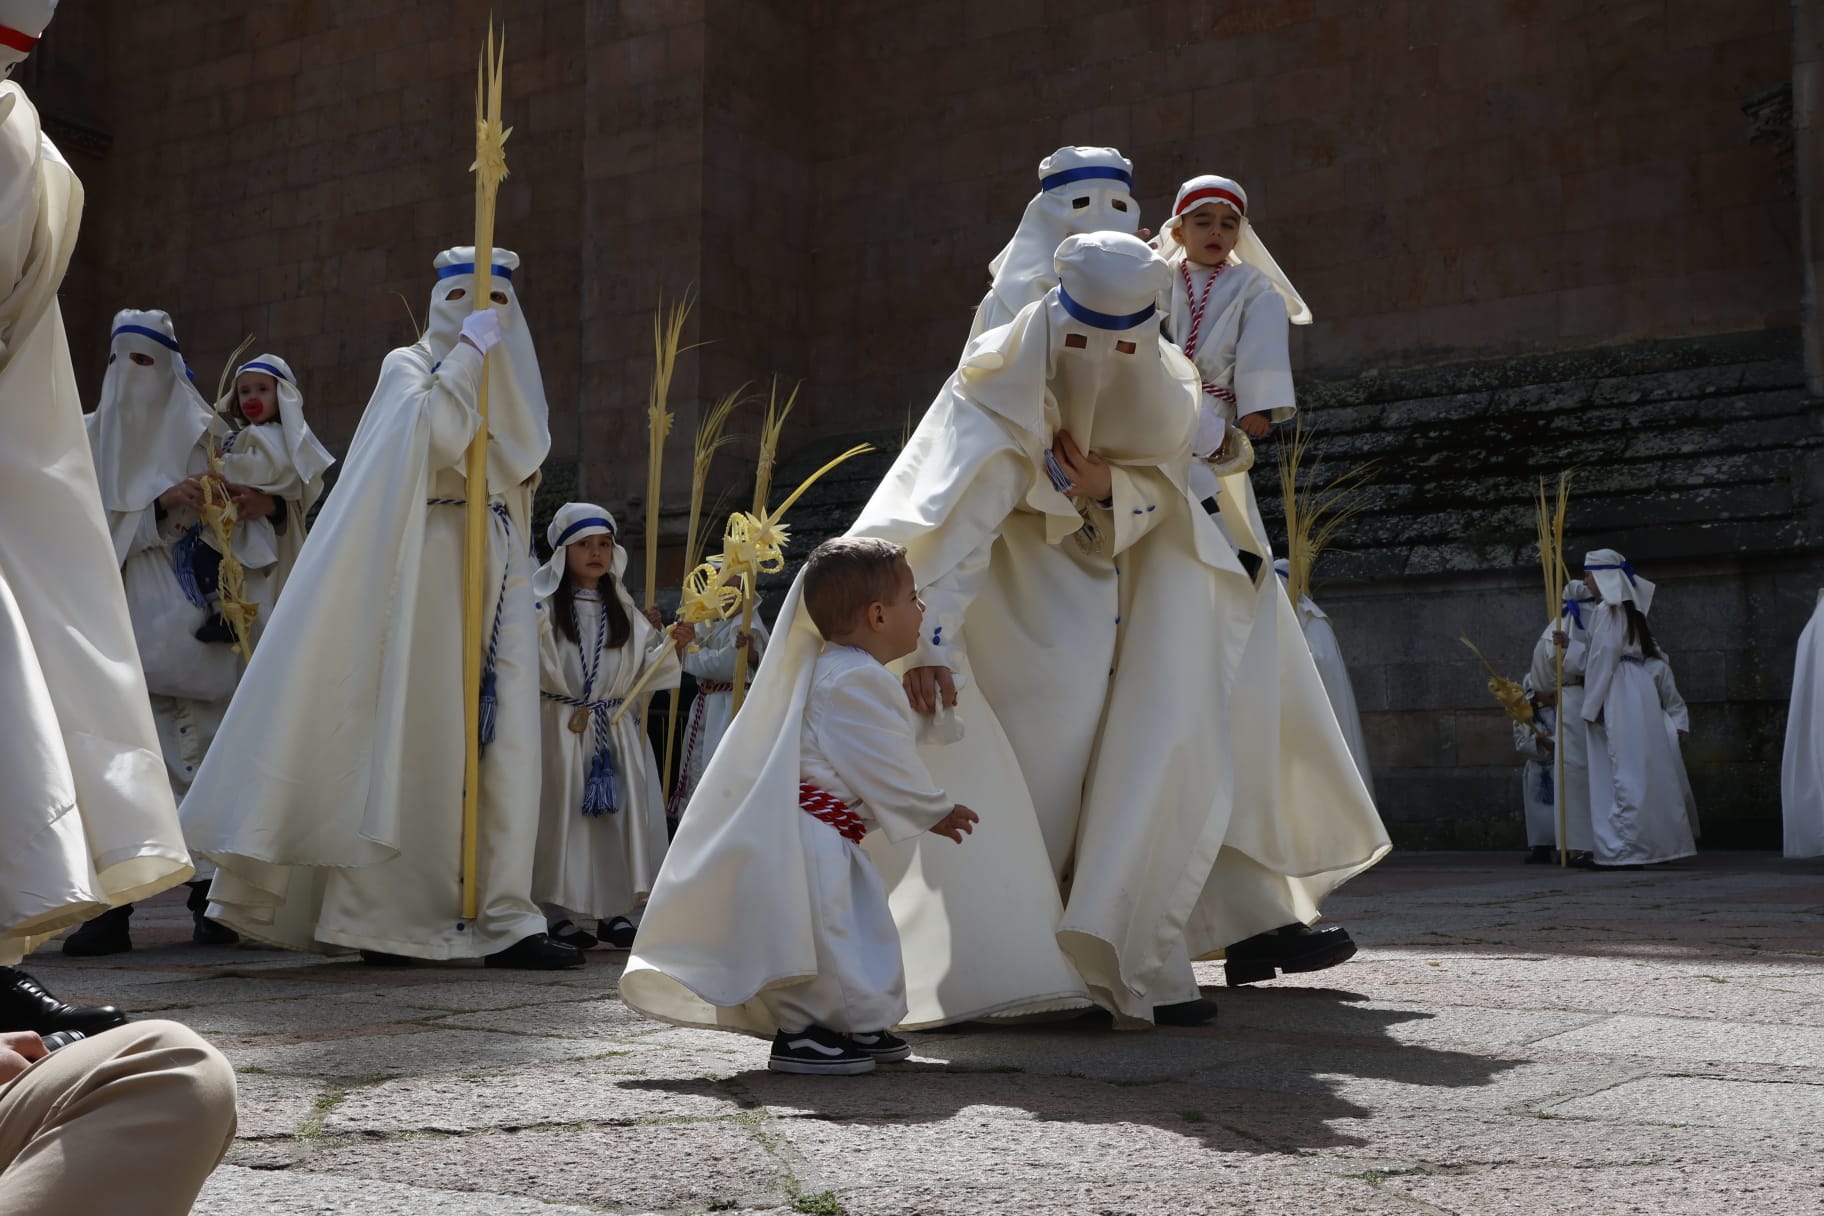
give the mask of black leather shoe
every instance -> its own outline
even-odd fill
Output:
[[[242,940],[237,932],[205,916],[209,900],[208,893],[211,879],[188,883],[187,907],[194,917],[193,942],[200,945],[219,946],[233,945]]]
[[[1524,864],[1552,864],[1555,851],[1551,846],[1540,845],[1531,847],[1524,859]]]
[[[1218,1015],[1218,1007],[1214,1002],[1205,998],[1198,998],[1191,1001],[1155,1006],[1153,1012],[1155,1024],[1160,1026],[1189,1027],[1205,1025],[1214,1022]]]
[[[0,1031],[33,1031],[43,1035],[59,1031],[74,1031],[84,1035],[96,1034],[127,1022],[127,1016],[115,1006],[73,1006],[54,997],[30,975],[13,967],[0,967]]]
[[[627,917],[617,916],[610,919],[598,922],[598,936],[601,942],[614,949],[631,949],[637,934],[636,926]]]
[[[128,952],[132,949],[129,926],[134,905],[126,904],[109,910],[83,924],[62,942],[62,951],[67,957],[96,957]]]
[[[505,949],[486,956],[485,967],[533,970],[554,970],[582,966],[586,960],[583,952],[575,947],[552,940],[547,934],[539,933],[527,937]]]
[[[1586,851],[1572,853],[1568,861],[1568,866],[1572,868],[1587,869],[1593,870],[1598,868],[1592,852]]]
[[[1345,962],[1356,953],[1357,948],[1347,931],[1339,926],[1327,926],[1321,929],[1295,923],[1251,937],[1228,947],[1225,953],[1225,978],[1231,987],[1274,978],[1276,972],[1301,973],[1322,970]]]
[[[597,937],[580,928],[572,921],[566,919],[550,927],[547,935],[554,940],[581,950],[588,950],[598,945]]]

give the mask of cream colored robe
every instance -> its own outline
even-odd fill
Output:
[[[0,669],[12,673],[8,695],[0,699],[0,838],[0,965],[15,963],[42,939],[114,906],[148,896],[189,878],[192,872],[167,782],[81,413],[56,296],[74,246],[83,202],[82,185],[38,127],[37,113],[17,83],[0,83],[0,417]]]
[[[1584,694],[1584,668],[1589,637],[1587,629],[1568,612],[1545,628],[1535,646],[1529,673],[1533,687],[1544,691],[1558,688],[1554,632],[1564,631],[1570,640],[1563,657],[1563,688],[1556,721],[1554,776],[1563,775],[1555,791],[1564,804],[1565,838],[1561,847],[1573,852],[1593,851],[1589,757],[1589,732],[1583,716]],[[1579,610],[1587,623],[1596,606],[1595,601],[1579,600]]]
[[[582,811],[584,789],[596,749],[596,715],[581,734],[571,730],[568,724],[577,707],[540,697],[540,718],[543,764],[541,809],[533,884],[534,899],[580,917],[603,919],[635,912],[649,896],[668,847],[664,796],[658,766],[637,705],[607,729],[614,768],[618,810],[611,814],[585,816]],[[649,666],[659,668],[645,689],[654,692],[679,685],[679,664],[675,645],[640,613],[617,579],[608,593],[618,595],[631,623],[630,638],[619,648],[603,647],[588,699],[602,702],[622,700]],[[579,646],[570,642],[550,619],[554,600],[538,604],[541,691],[583,697],[583,666]],[[576,599],[580,638],[593,649],[602,612],[601,602]],[[594,712],[611,718],[611,708]]]
[[[458,344],[437,365],[424,345],[392,351],[349,451],[343,479],[320,516],[186,804],[186,828],[195,847],[220,865],[209,915],[254,938],[299,950],[371,949],[427,959],[481,957],[545,930],[545,919],[531,899],[540,771],[537,629],[526,540],[532,481],[498,495],[511,526],[490,515],[484,599],[490,629],[504,568],[506,586],[498,652],[498,726],[482,758],[478,845],[479,918],[463,920],[459,876],[464,716],[461,691],[463,507],[426,502],[465,497],[462,456],[476,425],[475,401],[483,360],[472,348]]]
[[[1784,856],[1791,858],[1824,856],[1824,591],[1820,591],[1816,607],[1798,641],[1784,744],[1781,779]]]
[[[1651,864],[1694,855],[1695,847],[1684,771],[1661,682],[1643,659],[1638,644],[1627,642],[1627,619],[1622,606],[1601,603],[1585,609],[1590,631],[1585,671],[1585,692],[1581,712],[1589,730],[1589,789],[1595,860],[1600,865]],[[1660,662],[1659,668],[1669,675],[1669,667]]]
[[[689,713],[681,724],[681,736],[678,785],[671,798],[670,812],[674,817],[681,813],[708,763],[726,733],[734,715],[733,683],[738,655],[734,640],[741,629],[739,616],[716,622],[699,632],[696,647],[684,654],[682,668],[699,681]],[[769,631],[756,614],[752,626],[753,649],[749,665],[749,682],[764,654]],[[706,689],[706,681],[730,687]]]

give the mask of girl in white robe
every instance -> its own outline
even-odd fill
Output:
[[[615,544],[613,517],[596,504],[567,503],[555,514],[547,533],[553,556],[537,573],[543,775],[540,822],[534,865],[534,897],[544,906],[553,938],[583,948],[595,945],[597,938],[579,927],[581,920],[596,920],[600,938],[620,949],[633,944],[633,918],[651,891],[667,848],[663,782],[637,705],[613,724],[610,718],[649,668],[657,667],[641,694],[679,686],[679,652],[694,638],[694,627],[681,623],[663,633],[638,611],[621,580],[627,552]]]
[[[1824,591],[1820,591],[1817,605],[1798,642],[1782,761],[1783,855],[1791,859],[1824,856]]]
[[[1667,676],[1670,672],[1645,620],[1654,585],[1636,576],[1627,560],[1613,550],[1599,549],[1585,555],[1585,579],[1601,599],[1593,608],[1585,670],[1582,715],[1589,728],[1589,772],[1594,861],[1600,867],[1636,866],[1673,860],[1695,854],[1686,784],[1675,732],[1668,728],[1668,708],[1661,683],[1646,663],[1657,658]]]
[[[255,639],[260,635],[304,541],[306,518],[323,492],[325,472],[335,460],[315,436],[304,417],[302,397],[289,363],[274,354],[263,354],[238,367],[225,410],[235,429],[219,440],[217,450],[221,474],[229,483],[271,496],[279,504],[274,516],[248,520],[238,526],[236,544],[247,577],[248,597],[260,608],[253,622]],[[205,640],[228,641],[231,637],[218,611],[198,634]]]
[[[698,635],[696,646],[683,654],[682,669],[696,679],[696,692],[682,732],[683,742],[676,785],[668,805],[667,816],[675,824],[732,721],[734,710],[733,690],[742,633],[739,616],[712,623]],[[748,685],[764,653],[769,630],[756,614],[749,636]]]

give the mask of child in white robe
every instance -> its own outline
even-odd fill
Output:
[[[1583,579],[1600,600],[1593,609],[1585,668],[1582,716],[1589,729],[1589,772],[1594,863],[1597,868],[1630,867],[1678,859],[1695,853],[1688,789],[1677,741],[1682,732],[1676,724],[1685,709],[1671,682],[1671,670],[1646,621],[1655,586],[1635,574],[1630,563],[1616,551],[1601,548],[1586,554]]]
[[[1525,857],[1526,864],[1546,864],[1552,862],[1556,835],[1556,807],[1554,742],[1556,712],[1552,704],[1554,692],[1536,690],[1530,674],[1522,681],[1535,715],[1532,723],[1512,722],[1515,750],[1524,758],[1522,806],[1528,852]]]
[[[1167,332],[1197,367],[1202,379],[1201,410],[1193,446],[1192,487],[1200,498],[1216,495],[1216,473],[1235,465],[1247,442],[1232,436],[1233,427],[1253,438],[1266,437],[1270,423],[1287,421],[1297,412],[1290,365],[1288,324],[1310,324],[1312,315],[1254,231],[1248,218],[1246,192],[1232,179],[1204,174],[1181,185],[1158,244],[1173,271]]]
[[[743,634],[738,616],[713,623],[698,636],[696,646],[683,655],[683,670],[696,679],[696,691],[684,727],[677,782],[666,811],[674,826],[734,717],[733,689],[739,654],[743,647],[749,651],[748,684],[759,665],[769,635],[765,624],[756,614],[750,632]]]
[[[901,842],[927,831],[961,842],[978,818],[936,786],[918,753],[913,719],[902,684],[885,665],[915,651],[925,611],[902,546],[880,539],[847,537],[825,542],[810,554],[800,580],[802,601],[825,642],[807,674],[799,736],[797,808],[762,800],[747,804],[753,811],[718,825],[713,839],[692,842],[689,865],[664,872],[623,980],[622,998],[646,1012],[661,994],[681,986],[707,1005],[716,1026],[751,1033],[775,1031],[768,1069],[799,1074],[856,1074],[910,1055],[909,1044],[888,1032],[907,1011],[903,960],[884,882],[859,842],[872,829]],[[777,934],[796,929],[771,957],[755,958],[739,950],[722,925],[759,919]],[[680,832],[697,827],[687,814]]]
[[[1781,783],[1784,857],[1792,858],[1824,857],[1824,591],[1820,591],[1814,612],[1798,640],[1783,753]]]
[[[262,354],[239,367],[224,409],[234,429],[216,444],[221,477],[233,485],[257,491],[278,501],[273,516],[250,519],[238,525],[235,547],[246,573],[249,598],[260,608],[253,622],[255,638],[262,631],[303,542],[307,515],[323,493],[324,473],[335,460],[315,436],[304,417],[302,395],[288,362],[273,354]],[[212,536],[202,536],[213,555],[206,568],[199,562],[199,585],[211,595],[212,615],[195,634],[200,641],[233,642],[233,635],[216,606],[219,559]]]
[[[1573,581],[1564,587],[1561,616],[1547,625],[1536,643],[1526,682],[1529,686],[1560,698],[1554,714],[1554,773],[1558,773],[1561,754],[1563,783],[1554,793],[1563,801],[1565,839],[1559,845],[1571,854],[1569,864],[1585,869],[1593,864],[1588,757],[1589,737],[1583,717],[1584,673],[1594,595],[1583,581]],[[1558,689],[1558,650],[1563,650],[1561,695]]]
[[[628,554],[615,543],[615,522],[605,509],[589,503],[567,503],[556,512],[546,534],[553,555],[533,578],[538,599],[543,779],[532,891],[548,916],[551,937],[584,950],[602,941],[624,950],[634,939],[633,915],[649,894],[667,849],[663,782],[637,707],[612,724],[610,719],[650,666],[658,668],[643,691],[677,688],[680,652],[694,637],[694,627],[681,623],[663,633],[638,611],[621,580]],[[596,922],[598,935],[579,927],[590,918]]]

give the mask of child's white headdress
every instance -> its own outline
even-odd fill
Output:
[[[1249,265],[1265,274],[1285,301],[1289,319],[1294,324],[1311,324],[1312,313],[1258,236],[1247,216],[1247,199],[1244,189],[1232,179],[1215,175],[1202,175],[1188,180],[1179,188],[1171,216],[1163,226],[1161,252],[1174,262],[1184,256],[1179,230],[1185,216],[1207,203],[1217,203],[1231,207],[1241,219],[1240,237],[1229,257],[1231,261]]]
[[[612,515],[605,509],[595,504],[571,502],[558,509],[547,529],[547,540],[552,550],[550,559],[533,574],[532,587],[535,596],[541,600],[556,592],[567,567],[567,545],[588,536],[601,535],[616,536],[616,527]],[[617,581],[622,578],[628,561],[627,549],[617,543],[612,561],[612,574]]]
[[[322,493],[324,473],[335,460],[310,429],[304,416],[301,392],[286,360],[272,354],[261,354],[238,367],[230,387],[230,402],[235,399],[240,376],[251,371],[272,376],[276,383],[279,418],[288,458],[304,484],[303,509],[307,514]]]
[[[1594,575],[1598,590],[1604,603],[1617,604],[1631,601],[1643,614],[1649,612],[1656,584],[1636,575],[1630,562],[1617,551],[1610,549],[1599,549],[1587,553],[1584,559],[1584,570]]]
[[[201,438],[215,423],[215,416],[193,384],[169,315],[163,311],[123,309],[114,316],[109,358],[96,411],[89,421],[92,451],[103,505],[110,511],[135,512],[151,507],[158,496],[191,475],[191,456]],[[150,364],[135,363],[134,354],[150,358]]]
[[[24,60],[39,40],[55,12],[57,0],[0,0],[0,79],[10,76],[13,66]]]

